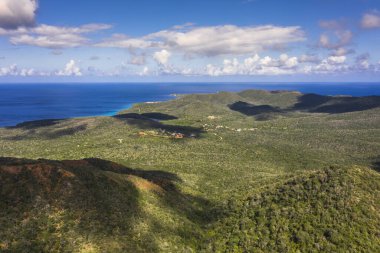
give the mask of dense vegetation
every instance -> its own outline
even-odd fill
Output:
[[[213,236],[211,242],[213,251],[246,252],[380,252],[380,240],[379,236],[380,218],[379,212],[380,206],[380,177],[377,172],[358,167],[350,169],[331,168],[291,179],[284,183],[255,194],[244,200],[233,200],[229,202],[226,214],[226,218],[219,221],[213,227],[217,228],[209,233]]]
[[[157,171],[145,171],[135,170],[110,162],[98,159],[70,160],[62,161],[3,158],[0,161],[0,180],[2,184],[2,189],[0,197],[1,250],[5,252],[104,252],[154,252],[158,249],[154,242],[155,233],[159,233],[163,228],[166,232],[165,236],[173,245],[182,243],[176,234],[180,232],[189,237],[199,238],[197,228],[186,219],[186,215],[197,216],[198,209],[192,207],[184,201],[197,201],[181,194],[172,183],[179,179],[173,174]],[[171,212],[178,211],[181,215],[181,224],[176,225],[177,220],[174,213],[169,217],[174,220],[168,222],[172,227],[162,227],[153,214],[149,214],[147,207],[141,200],[139,195],[156,196],[155,208]]]
[[[101,117],[47,120],[23,123],[14,127],[0,129],[0,156],[25,158],[29,159],[2,158],[0,162],[1,197],[0,202],[0,251],[9,252],[87,252],[316,252],[380,252],[380,192],[379,168],[380,158],[380,97],[359,98],[323,96],[293,92],[271,92],[250,90],[238,93],[226,93],[180,96],[172,101],[150,104],[138,104],[114,117]]]

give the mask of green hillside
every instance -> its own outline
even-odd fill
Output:
[[[202,201],[180,193],[173,182],[179,180],[174,174],[157,171],[148,171],[134,170],[105,160],[93,159],[56,161],[50,160],[32,160],[9,158],[0,158],[0,180],[2,184],[0,198],[0,220],[1,226],[0,235],[1,241],[0,248],[1,252],[156,252],[159,246],[164,248],[170,246],[182,251],[186,251],[187,243],[194,242],[200,238],[199,227],[195,226],[195,219],[200,220],[201,209],[194,204]]]
[[[355,168],[347,169],[331,168],[296,177],[279,184],[267,188],[243,200],[233,200],[229,202],[224,218],[217,222],[209,233],[211,236],[209,250],[220,252],[370,252],[380,252],[380,244],[379,230],[380,224],[380,177],[378,173],[365,168]]]
[[[335,97],[284,91],[276,92],[250,90],[238,93],[197,94],[181,96],[169,102],[139,104],[113,117],[94,117],[26,122],[10,128],[0,128],[0,156],[7,157],[0,160],[1,185],[0,252],[48,252],[319,252],[378,252],[380,245],[379,189],[380,137],[380,97]]]

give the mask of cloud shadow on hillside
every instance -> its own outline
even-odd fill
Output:
[[[298,98],[298,102],[290,109],[291,111],[304,110],[310,112],[335,114],[351,112],[362,111],[376,108],[380,106],[380,96],[354,97],[347,97],[341,96],[339,97],[325,96],[313,94],[304,94]]]
[[[76,233],[84,238],[101,238],[106,241],[113,241],[121,237],[128,238],[126,252],[143,247],[151,252],[160,252],[155,240],[150,237],[157,229],[165,233],[182,234],[186,237],[191,236],[201,238],[200,234],[184,224],[173,227],[168,227],[154,216],[147,215],[143,208],[139,199],[140,190],[146,190],[133,181],[125,180],[124,175],[129,175],[146,180],[162,188],[163,192],[152,191],[166,208],[187,218],[189,222],[201,225],[215,219],[208,211],[211,206],[211,202],[203,198],[182,192],[176,184],[183,182],[175,173],[159,170],[148,170],[134,169],[106,160],[95,158],[90,158],[79,160],[69,160],[57,161],[41,159],[35,160],[0,157],[0,177],[4,182],[11,183],[12,187],[5,186],[0,203],[5,209],[2,211],[12,210],[16,207],[20,212],[12,218],[14,223],[13,230],[22,233],[26,229],[33,230],[34,234],[28,234],[29,240],[36,241],[39,245],[28,245],[32,248],[44,246],[44,242],[37,240],[39,233],[45,233],[44,224],[45,217],[51,214],[45,206],[48,205],[54,209],[67,210],[67,220],[75,220],[79,223],[75,227]],[[147,224],[152,224],[152,231],[140,236],[134,241],[133,228],[137,219],[144,219]],[[21,221],[25,212],[32,213],[42,219],[37,228],[35,223],[26,226],[18,225],[17,221]],[[52,233],[50,239],[55,242],[60,242],[61,238]],[[36,196],[39,200],[40,206],[35,203]],[[150,184],[140,182],[143,187]]]
[[[267,120],[271,119],[276,115],[277,115],[284,112],[280,109],[281,108],[270,106],[272,105],[256,105],[241,101],[238,101],[228,106],[230,109],[241,113],[247,116],[254,116],[256,120]]]
[[[8,129],[19,129],[30,130],[39,128],[44,127],[53,126],[58,124],[64,120],[65,119],[43,119],[45,120],[26,121],[18,124],[14,126],[6,127]]]
[[[113,117],[126,123],[137,127],[141,129],[151,129],[164,130],[170,132],[176,133],[180,133],[191,136],[198,137],[205,131],[202,128],[187,126],[167,124],[163,123],[162,121],[170,119],[177,119],[177,117],[165,114],[159,113],[147,113],[143,114],[133,113],[122,114],[113,116]]]
[[[23,127],[14,127],[15,128],[19,128],[25,131],[23,133],[8,137],[6,137],[3,139],[13,141],[24,140],[33,138],[50,139],[55,139],[60,137],[73,135],[79,132],[83,131],[87,129],[87,124],[83,124],[72,126],[67,126],[58,128],[49,128],[49,126],[53,126],[57,124],[56,122],[49,125],[43,125],[45,126],[38,125],[40,124],[35,125],[30,122],[27,126]]]
[[[380,96],[355,97],[331,96],[325,96],[314,94],[305,94],[298,97],[297,102],[291,107],[284,109],[270,105],[256,105],[248,102],[238,101],[227,106],[232,110],[236,111],[248,116],[253,116],[257,120],[269,120],[281,115],[286,115],[287,113],[298,112],[319,113],[336,114],[368,110],[380,107]]]

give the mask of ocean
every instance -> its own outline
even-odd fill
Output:
[[[303,93],[314,93],[324,95],[346,95],[357,96],[380,95],[380,83],[270,83],[149,83],[113,83],[91,84],[92,83],[80,84],[0,84],[0,127],[8,126],[12,126],[25,121],[48,119],[59,119],[73,117],[79,117],[105,115],[113,115],[119,111],[131,107],[134,103],[160,101],[166,101],[174,98],[173,94],[208,93],[214,93],[220,91],[240,91],[248,89],[281,90],[290,90],[299,91]]]

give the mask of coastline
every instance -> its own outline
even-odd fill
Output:
[[[171,94],[170,96],[174,97],[171,99],[166,100],[162,101],[163,100],[157,101],[150,101],[142,102],[130,103],[123,107],[108,113],[102,114],[88,115],[82,116],[78,116],[63,118],[53,118],[39,119],[23,121],[12,125],[3,125],[5,126],[0,125],[0,129],[15,128],[21,125],[26,124],[39,122],[43,123],[44,122],[53,121],[57,121],[73,119],[83,119],[97,117],[112,117],[117,115],[121,112],[130,109],[135,105],[140,104],[156,104],[176,99],[181,95],[185,96],[186,95],[191,95],[189,94]]]
[[[240,92],[250,90],[256,90],[275,93],[282,92],[290,92],[300,94],[311,94],[322,95],[324,94],[314,93],[313,92],[309,93],[302,92],[298,90],[284,89],[272,89],[274,90],[252,88],[254,89],[247,89],[235,91],[224,91],[204,92],[182,93],[171,93],[165,96],[169,99],[162,99],[162,97],[156,97],[158,98],[157,102],[151,99],[148,101],[139,101],[137,102],[124,104],[123,106],[111,111],[106,113],[85,115],[81,116],[58,117],[56,118],[53,117],[49,118],[36,118],[36,119],[20,121],[14,124],[8,124],[2,125],[0,122],[0,128],[10,128],[15,127],[19,125],[28,123],[33,122],[55,120],[62,120],[82,118],[101,117],[111,117],[117,115],[121,112],[130,109],[137,104],[156,104],[173,100],[181,98],[185,96],[197,94],[199,95],[204,94],[216,94],[222,92]],[[346,97],[368,97],[373,96],[380,97],[380,94],[360,96],[349,95],[345,94],[340,95],[338,94],[334,94],[332,95],[325,95],[323,96]],[[376,85],[380,86],[380,82]]]

